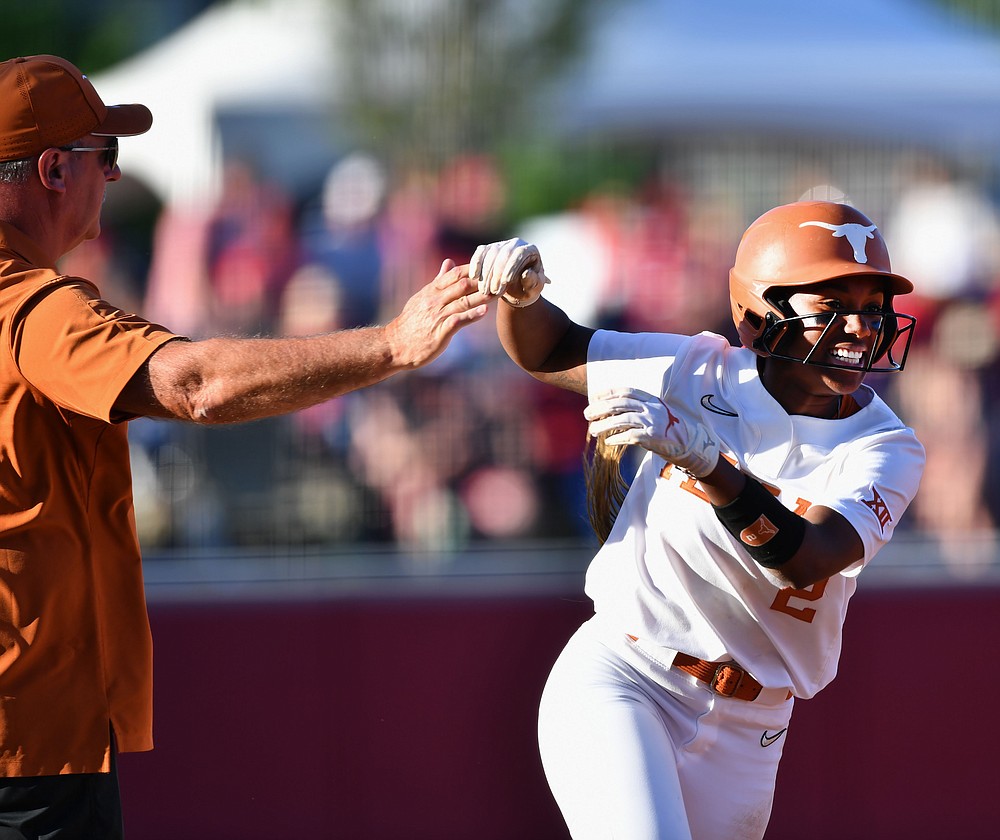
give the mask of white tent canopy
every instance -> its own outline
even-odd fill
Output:
[[[591,45],[556,97],[561,129],[574,133],[595,131],[624,135],[655,135],[678,130],[751,130],[910,140],[957,151],[994,154],[1000,146],[1000,39],[966,24],[929,0],[840,0],[836,3],[814,3],[791,0],[689,2],[685,0],[630,0],[607,7],[601,20],[593,27]]]
[[[330,85],[338,76],[331,47],[331,3],[321,0],[257,0],[251,3],[233,1],[210,8],[186,26],[138,56],[92,78],[105,103],[142,102],[151,108],[155,119],[150,133],[122,141],[122,162],[127,172],[140,178],[165,202],[187,203],[211,200],[219,185],[221,154],[219,115],[227,110],[273,112],[282,147],[274,152],[291,162],[309,151],[300,147],[302,138],[296,136],[297,124],[280,125],[280,114],[315,114],[318,120],[325,120],[336,93]]]
[[[603,6],[581,57],[553,88],[535,128],[553,127],[564,133],[659,137],[683,131],[762,131],[777,134],[900,140],[995,158],[1000,145],[1000,39],[960,22],[929,0],[840,0],[835,5],[788,0],[691,2],[687,0],[621,0]],[[334,47],[336,5],[328,0],[235,0],[213,7],[141,55],[93,78],[106,102],[145,102],[155,113],[151,132],[123,143],[123,164],[167,202],[191,202],[213,197],[219,184],[222,125],[226,114],[252,115],[229,134],[269,145],[272,160],[307,167],[309,155],[331,154],[321,146],[320,125],[330,125],[345,76]],[[315,115],[308,137],[301,126],[304,113]]]

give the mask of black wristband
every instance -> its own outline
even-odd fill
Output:
[[[801,545],[805,535],[805,522],[803,518],[788,509],[759,482],[748,476],[745,487],[738,497],[726,505],[713,508],[719,520],[733,536],[737,538],[753,560],[762,566],[773,569],[778,568],[793,557]]]

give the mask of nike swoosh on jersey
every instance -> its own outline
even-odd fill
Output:
[[[765,748],[773,744],[788,730],[783,729],[773,734],[770,734],[765,730],[762,735],[760,741],[761,746]]]
[[[730,417],[739,417],[738,413],[729,410],[715,403],[714,400],[715,394],[704,394],[701,400],[701,405],[707,410],[720,415]]]

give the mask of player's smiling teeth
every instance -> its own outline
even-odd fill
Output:
[[[860,351],[854,351],[838,348],[832,350],[831,355],[837,360],[841,362],[846,362],[852,364],[860,364],[863,353]]]

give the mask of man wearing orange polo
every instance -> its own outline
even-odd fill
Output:
[[[119,179],[118,138],[142,134],[151,128],[152,116],[144,105],[105,106],[90,81],[73,64],[54,56],[33,56],[0,62],[0,840],[47,837],[112,840],[123,836],[114,753],[152,749],[152,650],[133,509],[126,421],[141,415],[206,423],[240,422],[295,411],[431,362],[458,330],[486,314],[485,300],[462,269],[447,260],[437,278],[416,293],[387,325],[300,339],[211,339],[193,342],[104,301],[93,281],[59,273],[56,261],[82,242],[98,236],[105,188]]]

